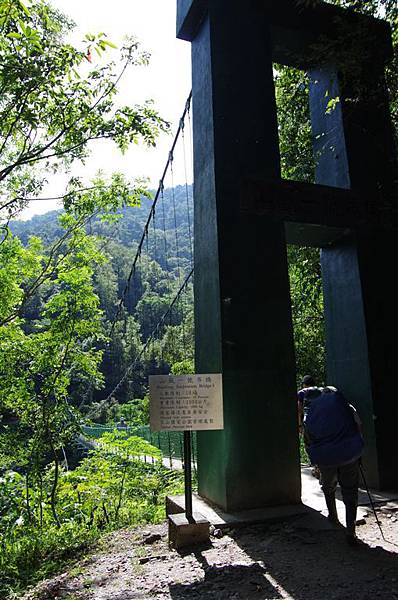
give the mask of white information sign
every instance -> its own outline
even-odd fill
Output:
[[[214,430],[223,428],[222,374],[193,374],[191,375],[172,376],[165,375],[149,376],[150,408],[150,425],[152,431]]]

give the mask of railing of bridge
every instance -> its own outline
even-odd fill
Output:
[[[130,427],[110,427],[95,425],[93,426],[83,426],[82,431],[85,436],[96,439],[101,438],[104,433],[117,431],[126,435],[126,437],[135,436],[143,438],[154,446],[160,449],[164,457],[170,458],[170,466],[173,467],[173,459],[177,461],[183,461],[183,432],[168,432],[164,431],[160,432],[151,432],[150,426]],[[194,465],[196,466],[197,444],[196,433],[192,433],[192,457]]]

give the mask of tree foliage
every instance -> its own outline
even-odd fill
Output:
[[[0,597],[4,599],[60,569],[65,561],[81,552],[102,533],[120,527],[157,522],[163,518],[165,495],[171,493],[181,493],[183,489],[183,473],[165,469],[159,460],[160,452],[143,439],[132,437],[125,440],[121,434],[113,433],[103,437],[100,444],[72,471],[60,470],[57,494],[57,504],[60,517],[60,527],[55,526],[50,501],[54,475],[52,466],[43,473],[39,485],[26,487],[26,477],[15,471],[9,471],[0,478]],[[144,455],[156,462],[144,462],[138,458]]]
[[[141,140],[148,145],[154,145],[157,134],[168,126],[160,118],[150,103],[140,106],[117,106],[115,102],[120,79],[128,67],[147,63],[148,55],[140,50],[137,42],[131,39],[121,51],[123,63],[119,71],[115,62],[95,65],[92,61],[93,50],[100,55],[114,46],[103,33],[96,36],[88,34],[82,47],[76,48],[64,41],[64,36],[72,26],[71,22],[43,0],[35,0],[27,7],[19,0],[2,0],[0,9],[0,207],[2,218],[16,214],[30,199],[39,196],[49,174],[68,168],[76,160],[83,161],[89,153],[88,143],[93,140],[110,139],[124,152],[130,143]],[[68,197],[70,202],[76,191],[76,181],[72,179]]]
[[[84,542],[78,530],[79,519],[87,509],[83,530],[90,531],[91,500],[82,501],[77,509],[64,475],[66,448],[75,441],[80,430],[81,415],[74,400],[83,389],[102,387],[104,378],[100,370],[106,338],[101,302],[109,308],[108,300],[116,290],[103,281],[106,274],[105,239],[89,232],[93,219],[101,229],[115,227],[124,207],[138,205],[146,190],[141,180],[129,181],[115,173],[109,179],[100,173],[90,184],[71,176],[63,196],[64,210],[57,217],[52,236],[28,235],[25,245],[10,229],[9,222],[30,200],[39,196],[48,178],[56,173],[67,172],[74,161],[85,162],[91,140],[111,139],[121,151],[137,141],[152,146],[159,132],[168,128],[150,103],[139,106],[118,106],[116,99],[119,81],[127,67],[147,64],[148,57],[133,39],[121,50],[123,63],[120,69],[115,62],[94,64],[93,54],[102,55],[114,46],[104,35],[87,35],[82,48],[75,48],[64,40],[72,25],[68,19],[43,0],[33,0],[28,6],[19,0],[5,0],[0,3],[0,224],[0,474],[5,474],[0,491],[1,565],[7,581],[0,584],[4,596],[14,580],[16,588],[33,566],[40,571],[40,561],[60,543],[69,547]],[[101,508],[106,525],[119,523],[127,483],[125,478],[129,465],[112,467],[120,453],[119,443],[115,439],[116,457],[103,450],[103,458],[94,457],[93,479],[100,465],[115,479],[109,485],[108,513],[105,500]],[[132,322],[127,326],[131,333],[125,352],[133,352],[134,343],[139,344],[136,324]],[[100,281],[102,272],[101,300],[94,288],[94,274]],[[124,484],[118,487],[117,478],[123,471]],[[139,451],[155,452],[139,443]],[[155,515],[148,510],[144,518],[153,519]],[[134,454],[131,443],[127,452]],[[82,499],[83,490],[76,489]]]

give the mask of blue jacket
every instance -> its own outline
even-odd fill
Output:
[[[363,440],[356,422],[355,422],[352,409],[340,391],[327,389],[312,401],[305,419],[305,430],[308,443],[307,450],[312,464],[331,466],[346,464],[361,456],[363,447]]]

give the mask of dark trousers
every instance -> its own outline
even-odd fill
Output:
[[[338,466],[327,466],[319,465],[321,476],[321,485],[329,511],[331,506],[335,503],[335,493],[338,482],[341,489],[343,501],[346,508],[346,524],[348,531],[352,532],[355,530],[355,526],[358,498],[359,472],[359,459],[347,464]]]

